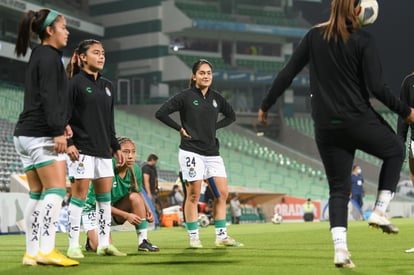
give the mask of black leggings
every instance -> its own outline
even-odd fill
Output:
[[[405,150],[403,142],[397,136],[388,124],[378,115],[370,111],[364,118],[359,120],[351,127],[336,129],[315,129],[315,137],[317,145],[322,161],[324,165],[329,185],[330,194],[329,201],[329,209],[330,227],[347,227],[348,204],[351,187],[351,174],[355,152],[358,149],[372,155],[377,157],[383,161],[379,177],[378,190],[389,190],[394,192],[398,183],[401,169],[404,160]]]

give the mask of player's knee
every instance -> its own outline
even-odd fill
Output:
[[[188,194],[187,197],[187,202],[192,203],[198,203],[198,202],[200,198],[200,194]]]
[[[137,195],[139,194],[135,192],[131,192],[130,194],[129,192],[129,200],[132,201],[138,201],[136,200],[140,201],[141,199],[139,195]]]

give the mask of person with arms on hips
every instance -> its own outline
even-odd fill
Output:
[[[258,122],[266,123],[269,109],[290,85],[293,79],[308,63],[309,65],[312,117],[314,121],[316,143],[326,172],[330,190],[329,205],[330,228],[334,245],[334,264],[338,267],[351,268],[355,266],[350,259],[347,243],[348,206],[351,187],[351,173],[355,152],[358,149],[375,156],[383,161],[378,184],[378,194],[374,209],[368,221],[369,225],[379,228],[386,233],[398,233],[398,228],[387,219],[385,212],[395,192],[404,158],[404,146],[393,130],[370,104],[370,93],[394,112],[401,116],[406,123],[414,121],[414,110],[394,96],[383,80],[382,67],[373,37],[361,27],[376,20],[379,3],[373,0],[332,0],[331,5],[331,12],[329,20],[310,29],[300,42],[285,66],[278,74],[273,83],[258,112]]]
[[[310,198],[309,197],[305,203],[304,203],[302,207],[303,209],[303,218],[305,222],[312,222],[314,219],[314,215],[315,207]]]
[[[40,44],[33,47],[26,72],[23,110],[19,116],[14,133],[14,142],[15,148],[21,159],[29,187],[29,199],[24,212],[24,218],[26,230],[26,251],[23,258],[22,264],[32,266],[38,263],[50,265],[68,266],[79,265],[77,261],[69,259],[60,253],[55,247],[56,225],[57,225],[62,202],[66,194],[66,164],[64,154],[67,148],[67,138],[72,135],[72,130],[67,124],[67,106],[68,102],[67,85],[67,79],[62,61],[62,49],[66,46],[69,34],[66,25],[66,19],[54,10],[42,9],[38,11],[28,11],[20,24],[15,50],[17,56],[25,56],[28,48],[31,44],[32,34],[36,34],[40,40]]]
[[[99,72],[103,69],[105,61],[105,54],[101,42],[92,39],[88,39],[80,42],[71,61],[68,75],[75,72],[69,82],[69,94],[70,104],[69,123],[73,131],[73,137],[68,140],[67,154],[70,159],[69,170],[69,175],[75,179],[72,185],[72,195],[68,209],[69,222],[68,227],[69,246],[67,254],[70,258],[80,258],[84,257],[79,245],[79,239],[82,210],[84,206],[91,179],[96,194],[97,210],[97,218],[100,226],[98,238],[97,255],[104,255],[125,256],[126,254],[119,251],[109,242],[111,219],[111,197],[112,179],[114,175],[112,167],[112,158],[114,154],[118,166],[124,165],[124,158],[115,135],[114,118],[114,90],[111,82],[101,76]]]
[[[235,121],[235,113],[229,103],[216,91],[211,88],[213,75],[211,63],[203,58],[193,64],[189,88],[184,90],[171,98],[159,108],[155,115],[157,119],[179,132],[181,136],[178,158],[181,172],[186,185],[186,199],[184,209],[186,225],[190,239],[190,248],[201,248],[202,246],[199,236],[198,213],[198,204],[203,180],[208,179],[209,187],[213,189],[215,194],[214,205],[214,220],[216,235],[215,246],[239,246],[243,245],[227,235],[226,222],[226,201],[228,196],[227,177],[223,160],[219,153],[219,143],[216,137],[216,131],[230,124]],[[179,112],[181,125],[175,122],[169,115],[175,112]],[[219,113],[223,114],[223,118],[218,121]]]
[[[237,193],[233,193],[230,202],[230,209],[232,220],[232,224],[239,224],[240,222],[240,218],[242,214],[242,207],[240,203],[238,194]]]
[[[358,165],[354,165],[353,168],[351,178],[352,183],[351,192],[351,199],[353,199],[357,203],[361,210],[362,210],[363,202],[363,198],[365,194],[363,185],[364,183],[364,179],[362,175],[362,170],[360,166]]]
[[[136,147],[134,142],[129,138],[121,136],[117,138],[126,161],[124,166],[116,167],[115,159],[113,159],[113,167],[115,175],[113,179],[111,194],[111,201],[112,225],[120,225],[127,221],[135,227],[138,239],[138,251],[158,252],[159,248],[151,243],[148,239],[147,235],[148,229],[148,222],[153,222],[153,215],[144,198],[141,192],[142,188],[142,177],[141,170],[136,163]],[[87,234],[87,239],[85,247],[87,251],[96,251],[98,243],[98,226],[96,222],[96,203],[94,190],[92,185],[90,185],[84,210],[83,209],[82,219],[85,231]]]

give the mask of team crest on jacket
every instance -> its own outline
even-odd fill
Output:
[[[105,87],[105,91],[108,96],[111,96],[111,92],[109,88],[107,87]]]
[[[215,109],[216,107],[217,109],[218,105],[215,99],[214,98],[212,104]]]

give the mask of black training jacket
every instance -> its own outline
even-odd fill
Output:
[[[62,52],[54,47],[43,45],[39,45],[32,50],[29,62],[26,71],[23,112],[20,115],[14,131],[14,136],[47,137],[54,137],[63,135],[66,124],[67,112],[67,78],[62,58]]]
[[[181,138],[180,148],[184,150],[200,154],[206,156],[219,156],[219,142],[216,136],[216,130],[226,126],[235,121],[235,113],[229,103],[216,91],[210,88],[207,92],[204,97],[199,89],[193,88],[189,88],[175,95],[162,105],[155,115],[162,122],[178,131],[183,127],[192,138],[190,139]],[[181,125],[175,122],[169,115],[178,111],[180,115]],[[221,113],[225,116],[219,120],[219,113]]]
[[[334,128],[350,126],[367,112],[373,110],[369,100],[370,93],[385,105],[393,111],[403,117],[407,117],[410,112],[410,107],[392,94],[389,88],[384,82],[381,62],[373,39],[369,33],[360,29],[350,34],[349,40],[345,43],[340,40],[336,43],[333,39],[329,42],[323,39],[322,27],[314,27],[304,36],[288,62],[276,77],[261,106],[262,111],[266,111],[274,104],[276,100],[290,85],[294,77],[309,63],[310,90],[312,113],[316,128]]]
[[[114,120],[114,90],[111,82],[99,75],[96,81],[93,75],[88,74],[82,70],[72,78],[69,82],[70,116],[69,123],[73,131],[73,138],[68,140],[68,146],[74,144],[81,153],[97,157],[107,158],[111,158],[113,152],[120,149],[115,133]]]

